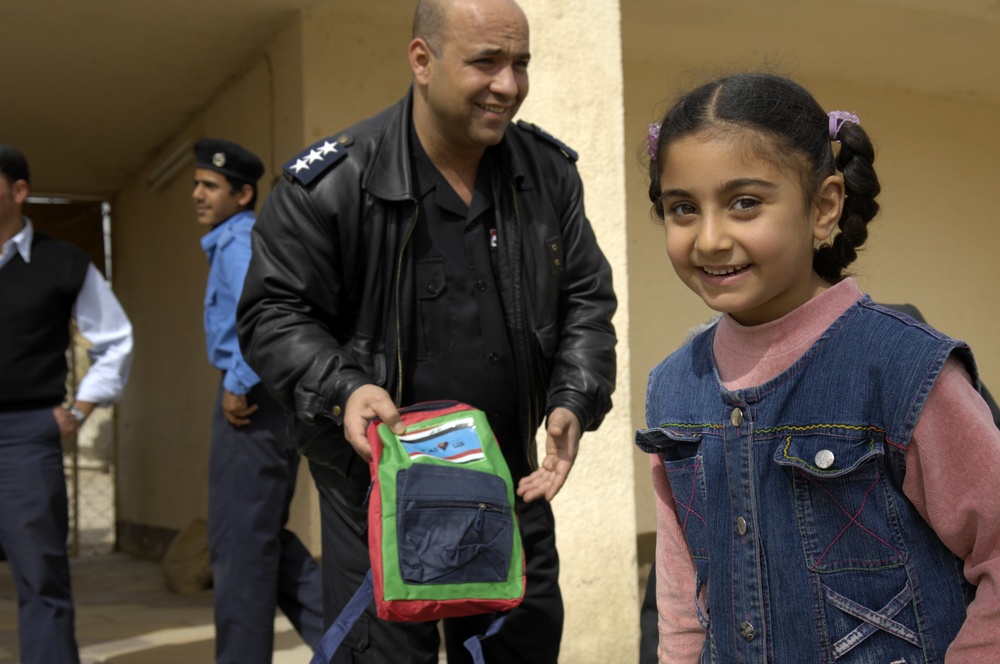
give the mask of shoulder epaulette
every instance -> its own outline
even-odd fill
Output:
[[[536,125],[519,119],[516,124],[523,129],[532,132],[541,138],[558,148],[566,158],[573,162],[577,161],[579,157],[578,153],[567,145],[558,139]]]
[[[347,155],[346,148],[353,143],[353,137],[348,134],[341,134],[336,136],[323,139],[306,148],[297,155],[284,164],[283,168],[285,173],[295,181],[303,185],[308,185]]]

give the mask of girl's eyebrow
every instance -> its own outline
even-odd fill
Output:
[[[732,191],[747,187],[752,187],[761,188],[769,190],[775,190],[779,188],[778,184],[769,181],[753,178],[738,178],[729,181],[724,184],[720,190],[722,193],[731,193]]]
[[[748,187],[753,187],[761,189],[774,190],[778,189],[779,185],[769,181],[753,178],[737,178],[726,182],[719,189],[720,193],[727,194],[740,189]],[[662,193],[660,198],[665,199],[675,197],[690,197],[692,193],[683,189],[670,189]]]
[[[663,199],[674,197],[690,197],[690,193],[688,191],[681,189],[672,189],[667,191],[662,192],[660,198]]]

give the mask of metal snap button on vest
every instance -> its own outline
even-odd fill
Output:
[[[743,413],[739,408],[735,408],[731,414],[731,421],[734,426],[738,427],[742,424],[743,420]]]
[[[753,625],[749,622],[744,621],[740,623],[740,634],[745,640],[750,641],[754,639],[755,635],[755,630]]]
[[[736,531],[739,536],[744,536],[747,531],[747,520],[741,516],[736,519]]]
[[[334,405],[332,408],[332,412],[335,417],[339,417],[341,415],[342,411],[341,406],[339,405]]]
[[[829,469],[833,464],[835,460],[834,454],[830,450],[824,449],[816,453],[814,461],[816,466],[821,469]]]

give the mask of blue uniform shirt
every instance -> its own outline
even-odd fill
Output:
[[[245,361],[241,353],[236,333],[236,310],[251,256],[251,232],[255,219],[254,211],[246,210],[236,214],[217,226],[202,238],[201,245],[208,258],[210,266],[205,298],[204,323],[208,356],[212,365],[224,372],[223,387],[230,392],[239,395],[245,394],[261,380]]]

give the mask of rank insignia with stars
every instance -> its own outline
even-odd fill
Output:
[[[334,137],[330,137],[320,140],[304,150],[283,165],[284,171],[296,181],[303,185],[309,185],[319,176],[328,170],[331,166],[347,156],[346,147],[353,143],[353,138],[345,133]]]

